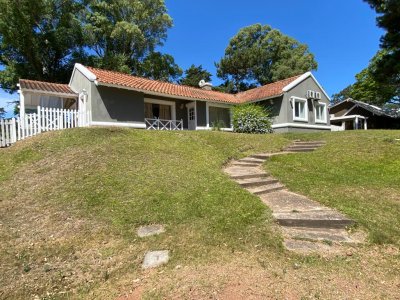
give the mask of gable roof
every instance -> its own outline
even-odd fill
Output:
[[[46,93],[60,94],[71,95],[79,95],[73,91],[68,85],[64,84],[59,84],[40,81],[39,81],[20,79],[19,81],[19,85],[21,89],[25,90],[38,91]]]
[[[331,106],[329,109],[335,108],[346,103],[350,103],[354,105],[343,115],[347,115],[350,114],[353,109],[359,107],[364,109],[370,112],[375,115],[381,116],[396,117],[386,112],[381,108],[377,106],[373,105],[350,98],[347,99],[342,101]]]
[[[76,68],[82,72],[89,80],[93,81],[98,85],[113,86],[121,88],[126,88],[146,93],[151,93],[161,95],[173,96],[190,99],[230,103],[236,104],[254,101],[259,101],[284,94],[284,88],[291,84],[303,75],[299,75],[247,91],[235,95],[221,92],[204,90],[199,88],[181,85],[138,77],[127,74],[84,66],[76,63]],[[307,75],[312,73],[306,73]]]

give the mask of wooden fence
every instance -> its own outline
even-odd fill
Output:
[[[87,113],[75,110],[71,110],[50,108],[38,107],[37,109],[37,113],[25,114],[24,118],[0,119],[0,147],[7,147],[20,140],[37,135],[43,132],[67,129],[71,128],[88,126],[90,117],[89,111]]]

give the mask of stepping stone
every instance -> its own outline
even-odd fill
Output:
[[[272,209],[272,211],[276,213],[281,212],[292,212],[296,211],[299,212],[317,210],[324,210],[327,208],[320,205],[322,204],[311,200],[304,196],[299,195],[288,191],[279,191],[270,194],[261,196],[261,200]]]
[[[269,178],[263,178],[257,177],[259,178],[245,179],[236,181],[243,187],[256,187],[268,185],[278,183],[279,181],[275,179]]]
[[[244,158],[239,160],[239,162],[252,163],[261,164],[265,162],[265,159],[261,159],[249,157],[248,158]]]
[[[141,226],[137,231],[138,236],[142,238],[154,235],[157,235],[162,233],[165,232],[165,229],[163,225],[158,225],[157,224],[153,225]]]
[[[244,166],[246,167],[240,166],[230,166],[225,169],[225,173],[226,173],[230,176],[249,176],[247,175],[253,176],[259,174],[265,174],[265,170],[264,172],[261,168],[255,168],[251,167],[251,168]]]
[[[277,182],[278,183],[273,183],[252,188],[247,188],[248,191],[256,195],[261,195],[270,193],[281,190],[285,189],[285,185],[284,187],[281,183]]]
[[[283,227],[283,231],[285,236],[289,237],[292,239],[298,240],[319,241],[341,242],[352,243],[357,243],[357,241],[352,239],[346,230],[342,229],[317,228],[305,228],[287,227]]]
[[[257,173],[255,174],[237,175],[232,175],[231,178],[236,181],[236,180],[253,179],[259,179],[268,177],[270,175],[267,173]]]
[[[167,263],[169,260],[169,251],[167,250],[163,250],[161,251],[150,251],[145,254],[144,260],[142,266],[143,270],[144,269],[154,268],[162,265]]]
[[[236,161],[238,162],[234,162],[233,165],[234,166],[252,167],[258,167],[262,164],[258,163],[255,163],[245,162]]]

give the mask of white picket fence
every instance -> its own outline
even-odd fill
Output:
[[[38,107],[37,113],[25,114],[25,118],[0,119],[0,147],[7,147],[20,140],[37,135],[43,132],[50,131],[60,130],[78,127],[84,127],[89,125],[90,116],[90,112],[83,112],[76,110],[59,109],[51,108]]]

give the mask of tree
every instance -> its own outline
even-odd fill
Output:
[[[181,68],[175,63],[174,58],[170,55],[166,54],[162,54],[159,52],[154,52],[147,56],[144,60],[140,66],[139,73],[143,76],[155,80],[160,80],[168,82],[176,82],[178,78],[182,75],[183,72]]]
[[[167,31],[172,25],[172,20],[167,11],[164,0],[121,0],[117,1],[95,0],[84,0],[86,8],[84,19],[88,46],[95,53],[91,60],[93,64],[97,67],[119,71],[139,75],[146,71],[149,66],[156,62],[149,62],[153,57],[156,61],[161,59],[165,63],[170,62],[170,57],[162,57],[156,54],[151,55],[157,46],[162,46],[167,36]],[[142,65],[147,57],[146,66]]]
[[[300,43],[294,39],[283,34],[279,31],[267,25],[256,24],[241,29],[230,41],[223,58],[216,64],[217,70],[217,75],[224,80],[232,81],[236,92],[248,89],[252,85],[262,85],[317,69],[317,64],[314,58],[314,55],[310,53],[307,45]]]
[[[332,95],[331,99],[331,103],[333,104],[338,103],[345,100],[349,98],[352,98],[351,94],[353,85],[349,85],[338,93]]]
[[[2,107],[0,107],[0,118],[4,118],[5,114],[6,113],[4,108]]]
[[[332,96],[332,101],[333,103],[350,98],[372,104],[379,105],[383,105],[386,103],[390,102],[394,103],[399,102],[399,95],[396,94],[396,87],[392,84],[378,81],[374,75],[381,61],[386,55],[386,50],[380,50],[373,58],[370,62],[369,66],[356,75],[356,81],[354,84],[347,87],[339,93]]]
[[[26,78],[59,82],[66,82],[70,76],[75,61],[81,60],[83,53],[83,36],[80,22],[77,17],[82,8],[78,1],[70,0],[39,0],[35,1],[27,0],[0,0],[0,63],[4,68],[0,73],[0,87],[12,93],[17,89],[16,84],[20,78]]]
[[[396,89],[396,94],[398,98],[400,95],[400,17],[399,0],[363,0],[366,2],[373,8],[374,8],[379,15],[377,18],[377,24],[386,31],[385,35],[381,38],[381,48],[386,51],[377,65],[373,73],[372,74],[376,81],[384,85],[394,86]]]
[[[180,84],[195,87],[199,87],[199,83],[201,80],[205,80],[206,82],[210,82],[211,80],[212,74],[203,68],[202,65],[196,66],[193,64],[185,71],[185,75],[179,82]]]

